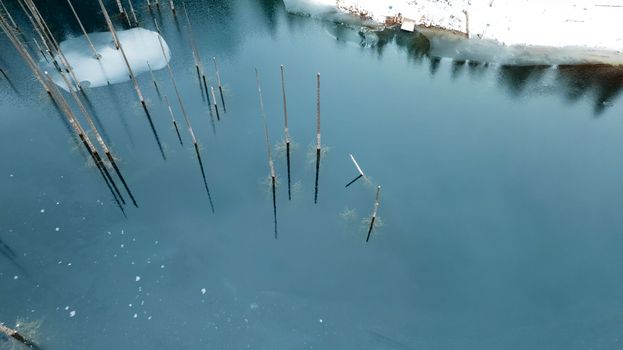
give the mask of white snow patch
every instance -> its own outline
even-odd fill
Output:
[[[130,80],[128,70],[120,50],[116,49],[110,32],[98,32],[88,34],[101,58],[97,61],[84,35],[68,39],[60,43],[60,47],[70,64],[77,78],[81,83],[87,81],[91,87],[105,86],[108,82],[112,84],[124,82]],[[116,32],[133,72],[137,75],[149,71],[148,61],[153,70],[164,68],[170,59],[170,51],[164,39],[156,32],[141,28],[134,28]],[[48,64],[47,70],[51,72],[52,80],[62,88],[67,90],[66,84],[52,65]],[[158,37],[162,39],[163,44],[166,54],[166,60],[163,56]]]

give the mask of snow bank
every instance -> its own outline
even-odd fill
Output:
[[[122,82],[130,80],[128,71],[120,50],[116,49],[110,32],[100,32],[88,34],[101,58],[97,60],[84,36],[71,38],[60,43],[61,48],[80,82],[88,82],[91,87],[95,87]],[[158,38],[159,33],[141,28],[134,28],[128,30],[118,31],[117,34],[130,65],[135,75],[149,71],[147,61],[153,70],[164,68],[170,58],[170,50],[162,37],[167,58],[163,56]],[[66,90],[67,86],[51,64],[48,64],[47,70],[51,72],[53,81],[62,88]]]
[[[325,7],[331,2],[335,9],[383,24],[387,22],[398,23],[405,19],[413,20],[419,28],[432,27],[460,33],[470,38],[492,41],[502,45],[536,47],[536,51],[545,48],[585,49],[590,56],[589,61],[611,63],[618,60],[620,64],[623,50],[623,31],[616,30],[623,15],[623,0],[432,0],[305,0],[312,9],[314,4]],[[303,0],[283,0],[286,4]]]
[[[623,1],[617,0],[552,0],[546,1],[524,0],[495,0],[490,7],[487,1],[472,1],[472,5],[467,8],[469,19],[469,36],[494,40],[507,45],[528,45],[558,47],[573,46],[620,51],[623,50],[623,33],[615,29],[618,25],[623,14]]]

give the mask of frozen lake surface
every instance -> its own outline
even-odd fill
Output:
[[[147,73],[137,76],[154,124],[155,136],[130,82],[86,89],[87,107],[114,154],[140,206],[125,205],[125,219],[104,182],[62,116],[4,36],[0,36],[0,64],[11,81],[0,78],[0,297],[0,321],[30,333],[46,349],[552,349],[618,348],[621,341],[623,242],[623,157],[623,107],[620,96],[623,74],[619,68],[563,66],[503,66],[458,58],[450,59],[421,36],[393,31],[368,32],[357,26],[289,14],[281,1],[190,1],[186,4],[210,85],[217,86],[212,56],[218,59],[227,111],[221,110],[220,122],[200,90],[180,2],[177,19],[165,5],[154,12],[171,53],[171,63],[181,95],[198,140],[215,209],[212,214],[188,131],[182,126],[180,146],[164,99],[166,95],[181,126],[184,120],[165,68],[154,72],[160,88],[160,97]],[[274,239],[271,195],[263,127],[255,83],[254,67],[260,74],[278,181],[277,200],[279,239]],[[287,198],[286,162],[282,145],[284,125],[279,64],[285,65],[292,154],[292,201]],[[320,170],[318,204],[314,205],[316,73],[321,72],[322,143],[326,150]],[[55,8],[41,7],[59,41],[81,35],[63,1]],[[89,33],[107,30],[96,4],[75,4]],[[365,244],[366,221],[372,212],[376,185],[382,185],[379,226]],[[147,7],[134,1],[141,28],[156,31]],[[358,173],[349,158],[352,152],[372,184],[361,181],[344,188]],[[126,22],[116,15],[112,20],[121,30]],[[116,14],[114,1],[107,2],[109,12]]]

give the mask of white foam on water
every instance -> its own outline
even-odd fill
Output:
[[[89,87],[95,87],[124,82],[130,80],[128,70],[120,50],[116,50],[111,32],[96,32],[88,35],[100,57],[99,61],[94,55],[85,36],[80,36],[68,39],[60,43],[60,47],[70,64],[76,76],[80,82],[88,82]],[[118,37],[134,74],[138,75],[149,71],[148,61],[152,69],[156,70],[164,68],[171,57],[169,48],[164,39],[156,32],[141,28],[133,28],[128,30],[117,31]],[[54,82],[63,89],[67,90],[67,86],[64,81],[56,71],[52,64],[48,63],[46,69],[51,75]],[[159,36],[162,40],[166,55],[166,60],[163,54],[159,42]]]

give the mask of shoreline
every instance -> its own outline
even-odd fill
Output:
[[[308,13],[314,13],[313,8],[331,9],[336,12],[358,17],[368,26],[394,27],[405,23],[408,31],[417,30],[429,38],[439,36],[443,37],[452,36],[460,37],[476,45],[497,46],[503,51],[530,51],[535,54],[536,62],[543,51],[546,55],[542,62],[553,64],[600,64],[623,65],[623,33],[614,30],[623,14],[623,3],[617,3],[617,0],[576,0],[543,2],[536,0],[284,0],[286,7],[294,7],[299,9],[309,7]],[[548,61],[549,56],[555,58],[553,62]]]

